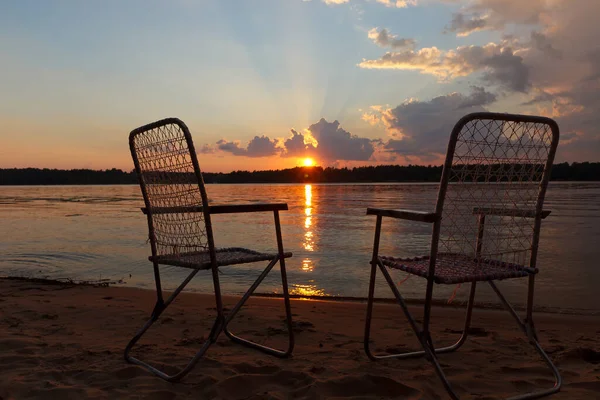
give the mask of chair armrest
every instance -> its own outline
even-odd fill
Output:
[[[527,218],[534,218],[538,216],[535,210],[523,210],[503,208],[487,207],[473,207],[473,215],[484,215],[507,216],[511,216]],[[543,220],[550,215],[551,211],[547,210],[543,210],[539,215]]]
[[[439,220],[439,215],[433,212],[426,212],[407,210],[393,210],[387,209],[367,208],[367,215],[374,215],[383,216],[407,220],[431,223],[435,222]]]
[[[288,206],[287,203],[256,203],[252,204],[247,204],[225,205],[213,205],[209,206],[209,210],[210,214],[242,213],[251,212],[258,212],[273,211],[288,210]]]
[[[266,203],[257,203],[253,204],[225,205],[215,205],[209,206],[209,213],[212,214],[238,213],[247,212],[260,212],[269,211],[288,210],[288,205],[285,203],[274,203],[270,204]],[[187,213],[203,212],[203,206],[180,206],[178,207],[152,207],[149,209],[145,207],[141,209],[144,214],[148,214],[150,209],[151,214]]]

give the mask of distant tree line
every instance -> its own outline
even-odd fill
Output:
[[[427,166],[411,165],[407,166],[389,165],[346,168],[299,167],[281,170],[249,171],[235,171],[228,173],[202,173],[205,183],[340,183],[363,182],[438,182],[441,178],[442,166]],[[100,170],[78,169],[68,170],[26,168],[22,169],[0,169],[0,185],[67,185],[138,184],[137,177],[134,171],[127,172],[119,169]],[[553,166],[551,180],[564,181],[600,181],[600,162],[584,162],[582,163],[560,163]]]

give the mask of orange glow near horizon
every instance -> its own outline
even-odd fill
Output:
[[[302,161],[303,166],[308,167],[314,166],[315,164],[315,163],[314,159],[310,158],[304,158]]]

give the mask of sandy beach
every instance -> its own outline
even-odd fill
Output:
[[[369,361],[362,348],[365,303],[351,302],[293,300],[292,305],[295,321],[296,346],[292,359],[277,359],[231,342],[224,334],[193,371],[178,383],[165,382],[137,366],[127,364],[123,358],[123,349],[130,338],[149,316],[156,296],[152,291],[119,287],[98,287],[6,279],[0,279],[0,399],[35,399],[132,398],[155,399],[193,398],[245,399],[310,399],[333,398],[376,399],[446,399],[446,393],[427,360],[390,360],[382,362]],[[486,399],[501,398],[539,387],[552,387],[552,375],[528,344],[506,311],[475,309],[471,337],[458,352],[440,356],[440,360],[461,398]],[[563,390],[553,399],[594,399],[600,397],[600,317],[537,313],[536,320],[540,341],[560,369],[564,380]],[[184,364],[207,335],[214,313],[213,297],[207,295],[183,293],[138,348],[136,354],[153,361],[158,366]],[[252,298],[230,326],[236,332],[260,343],[283,347],[286,340],[282,299]],[[416,342],[399,308],[389,304],[376,304],[373,347],[382,353],[417,347]],[[433,314],[434,340],[441,345],[458,339],[464,313],[458,308],[437,307]],[[231,306],[236,298],[226,298],[226,305]]]

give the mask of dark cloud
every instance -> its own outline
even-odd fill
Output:
[[[460,12],[454,14],[449,26],[446,29],[447,32],[453,32],[460,36],[467,36],[475,32],[483,30],[502,30],[508,25],[535,25],[541,22],[541,17],[548,8],[550,3],[546,0],[473,0]]]
[[[485,16],[486,22],[485,29],[493,29],[502,33],[514,50],[512,56],[505,54],[503,60],[496,58],[488,60],[484,65],[493,67],[484,76],[488,83],[501,81],[505,89],[532,94],[530,99],[521,103],[522,112],[541,114],[554,118],[561,128],[561,141],[557,154],[558,161],[596,160],[600,158],[600,44],[600,25],[598,21],[598,1],[580,0],[530,0],[473,0],[463,11],[463,16],[455,19],[465,25],[476,16]]]
[[[539,91],[539,93],[537,94],[529,100],[520,104],[523,106],[527,106],[532,105],[543,102],[552,101],[555,97],[555,96],[549,93],[543,91]]]
[[[489,22],[487,18],[475,15],[470,18],[461,13],[454,13],[450,26],[446,27],[446,32],[452,32],[457,34],[457,36],[467,36],[472,33],[478,31],[488,28],[488,24]]]
[[[385,151],[396,153],[409,160],[413,156],[413,162],[429,162],[442,160],[446,150],[450,133],[455,123],[466,113],[486,111],[483,106],[491,103],[497,99],[495,95],[480,87],[472,87],[471,93],[467,95],[456,93],[436,97],[429,101],[409,101],[394,108],[382,111],[381,116],[381,121],[393,137],[382,146]]]
[[[291,131],[292,135],[293,136],[284,141],[285,152],[283,155],[287,157],[302,157],[313,156],[315,153],[315,147],[311,144],[304,144],[304,135],[293,129]]]
[[[241,156],[246,155],[246,149],[242,148],[239,147],[239,142],[230,142],[224,139],[221,139],[216,143],[219,150],[231,153],[232,154],[237,156]]]
[[[323,117],[316,123],[311,125],[308,129],[311,135],[318,143],[315,149],[317,157],[321,160],[329,161],[342,160],[351,160],[364,161],[369,160],[374,151],[373,145],[369,139],[356,136],[341,128],[339,121],[327,122]]]
[[[368,36],[373,42],[381,47],[390,47],[394,49],[405,48],[414,48],[416,43],[414,39],[408,38],[402,38],[398,39],[395,35],[390,34],[387,29],[381,29],[379,32],[377,28],[373,28],[368,32]]]
[[[214,154],[216,151],[216,149],[208,144],[204,144],[201,148],[197,150],[198,153],[205,154]]]
[[[540,32],[534,31],[531,34],[531,39],[533,44],[535,48],[548,55],[554,58],[561,59],[562,57],[562,52],[554,47],[551,40],[544,34]]]
[[[472,92],[467,96],[463,96],[464,100],[460,103],[459,107],[460,109],[481,106],[489,104],[494,102],[497,98],[496,94],[488,92],[483,87],[473,86],[471,88]]]
[[[570,161],[579,161],[600,162],[600,135],[593,137],[589,137],[582,135],[576,135],[573,131],[565,134],[561,133],[561,137],[557,152],[556,158],[557,162]]]
[[[280,151],[277,147],[277,141],[269,139],[267,136],[256,136],[247,144],[249,145],[245,148],[240,147],[240,142],[231,142],[224,139],[217,141],[217,148],[222,151],[228,152],[236,156],[259,157],[266,157],[278,154]]]
[[[483,59],[480,63],[487,68],[484,74],[484,79],[491,84],[497,84],[513,91],[524,92],[530,87],[529,76],[529,67],[523,63],[523,58],[513,53],[512,49],[508,48],[503,48],[499,54],[495,54]]]
[[[553,117],[559,124],[564,137],[558,150],[559,160],[568,161],[599,158],[600,110],[600,31],[598,20],[598,2],[587,0],[471,0],[463,5],[460,12],[453,15],[445,30],[464,36],[483,30],[496,30],[503,39],[497,43],[462,46],[446,51],[433,46],[419,49],[403,47],[386,53],[377,59],[365,59],[359,64],[360,68],[410,70],[432,75],[444,82],[467,76],[479,86],[493,87],[515,105],[520,101],[520,109],[511,107],[512,111],[528,114],[540,114]],[[496,98],[493,94],[476,90],[468,96],[444,96],[425,103],[405,104],[378,116],[372,113],[363,115],[364,120],[373,125],[387,121],[388,128],[399,137],[378,147],[404,154],[423,152],[430,153],[427,142],[419,143],[410,133],[411,122],[405,126],[403,122],[410,109],[418,106],[421,113],[445,102],[458,110],[462,101],[465,109],[482,107]],[[389,31],[370,31],[369,36],[377,45],[389,47]],[[529,95],[529,99],[523,101],[524,95]]]
[[[265,157],[274,155],[280,152],[276,146],[278,141],[269,139],[267,136],[255,136],[249,143],[247,149],[247,156],[252,157]]]

